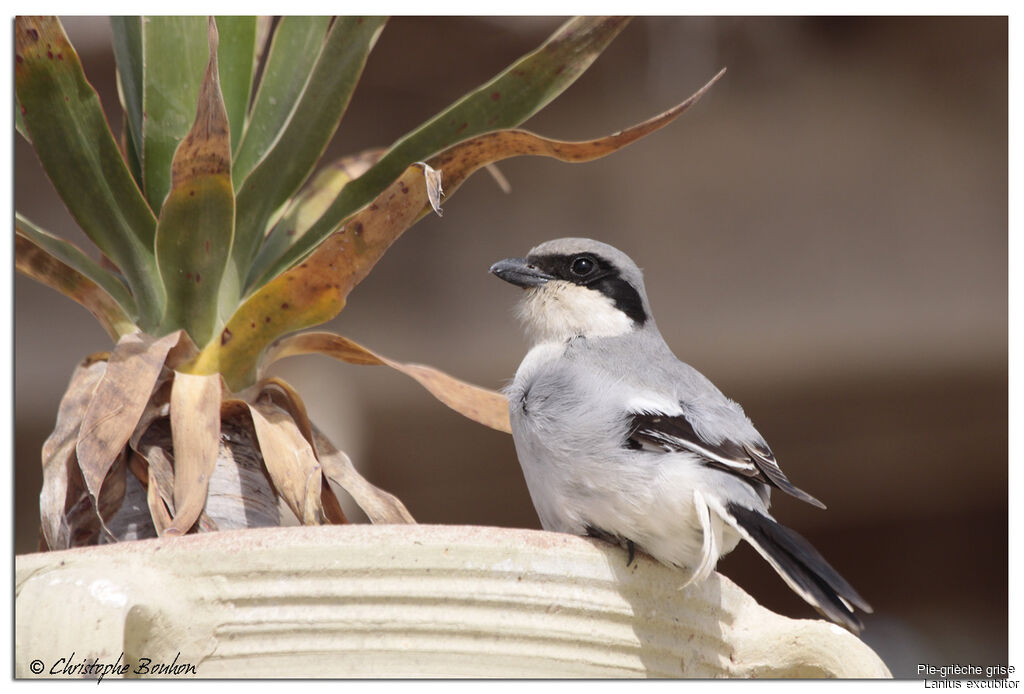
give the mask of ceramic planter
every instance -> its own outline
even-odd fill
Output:
[[[763,608],[727,578],[715,573],[705,583],[679,591],[683,576],[643,556],[627,568],[623,550],[591,539],[544,532],[486,527],[406,525],[353,525],[240,530],[20,556],[16,558],[16,676],[79,676],[87,673],[84,663],[119,664],[122,676],[153,676],[162,664],[162,677],[876,677],[889,677],[888,669],[872,650],[847,631],[823,621],[786,619]]]

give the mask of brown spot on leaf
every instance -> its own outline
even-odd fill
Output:
[[[16,54],[16,63],[20,64],[23,62],[23,58],[20,54]]]
[[[468,126],[468,122],[463,122],[459,127],[456,132],[459,133],[463,131]]]
[[[207,239],[204,243],[204,249],[207,254],[210,252],[211,248],[211,244],[209,239]]]
[[[28,36],[32,41],[38,41],[39,37],[38,31],[34,28],[31,28],[26,32]]]
[[[265,319],[265,323],[270,323],[271,321],[271,317],[269,316],[268,315]]]
[[[221,337],[221,344],[224,345],[231,340],[232,334],[229,329],[225,328],[222,332]]]
[[[499,101],[501,96],[499,91],[495,91],[491,93],[490,98],[494,101]]]
[[[191,280],[192,278],[192,274],[193,273],[190,272],[186,273],[186,278],[187,280]]]
[[[54,56],[53,52],[49,50],[47,52],[47,57],[52,60]]]
[[[296,231],[294,228],[292,229],[288,229],[285,233],[287,237],[292,237],[295,235]]]
[[[360,222],[355,222],[353,225],[353,232],[356,236],[360,236],[363,231],[363,224]]]
[[[287,302],[283,302],[281,305],[281,309],[284,310],[290,309],[289,308],[289,304]]]
[[[195,280],[198,285],[201,281],[201,277],[200,273],[197,272],[195,276]]]
[[[255,320],[250,323],[250,327],[254,329],[256,326]]]
[[[64,57],[62,53],[58,53],[57,56],[58,60],[63,61],[64,59]]]

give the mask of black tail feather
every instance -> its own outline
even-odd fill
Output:
[[[821,555],[808,541],[796,532],[779,524],[766,515],[736,504],[728,504],[726,509],[735,521],[740,531],[799,594],[827,618],[845,626],[857,634],[864,626],[850,606],[855,606],[867,612],[873,612],[870,606],[857,592]]]

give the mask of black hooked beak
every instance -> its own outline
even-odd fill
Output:
[[[538,286],[557,278],[544,272],[524,258],[510,258],[499,261],[490,267],[490,272],[506,282],[525,288]]]

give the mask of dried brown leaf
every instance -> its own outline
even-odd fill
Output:
[[[287,337],[277,341],[269,349],[262,363],[262,369],[284,357],[314,353],[326,355],[345,362],[362,365],[387,365],[413,378],[444,404],[470,419],[496,430],[511,434],[507,399],[500,393],[469,384],[428,366],[398,362],[378,354],[342,336],[325,332],[310,332]]]
[[[323,473],[320,464],[312,448],[289,413],[273,403],[269,397],[261,397],[249,405],[253,423],[267,470],[276,489],[296,517],[305,525],[313,525],[322,523],[323,511],[321,496]]]
[[[411,524],[417,522],[398,498],[368,482],[356,469],[347,455],[339,450],[313,424],[313,432],[320,461],[327,478],[344,489],[367,515],[371,522],[377,524]]]
[[[172,524],[173,502],[173,468],[171,458],[165,450],[156,444],[144,443],[142,447],[144,452],[140,452],[133,456],[132,466],[135,470],[140,464],[145,468],[146,476],[144,480],[147,488],[147,503],[153,523],[158,535],[163,535]]]
[[[301,397],[289,384],[281,379],[274,377],[261,380],[257,387],[258,392],[271,398],[274,403],[288,412],[311,447],[316,455],[316,450],[312,430],[312,425]],[[321,498],[326,518],[332,524],[346,524],[348,521],[339,502],[329,484],[321,483]]]
[[[43,481],[40,496],[40,516],[42,531],[47,544],[52,549],[62,549],[68,547],[66,534],[62,540],[60,531],[68,501],[69,485],[69,471],[78,467],[75,451],[82,421],[97,385],[105,371],[108,352],[89,356],[75,369],[59,406],[55,428],[42,446],[42,465]]]
[[[176,372],[172,389],[170,413],[175,461],[174,474],[174,515],[172,525],[165,531],[170,535],[185,534],[197,520],[205,505],[210,477],[217,462],[220,444],[221,384],[219,374],[199,375]]]
[[[93,499],[98,499],[100,490],[110,468],[129,440],[144,412],[169,351],[180,340],[181,330],[158,338],[137,332],[126,335],[120,339],[111,354],[105,372],[96,386],[94,394],[85,414],[76,448],[79,464],[88,490]]]
[[[170,413],[170,398],[173,385],[172,372],[164,369],[155,386],[153,394],[147,403],[134,431],[130,437],[128,444],[131,449],[140,452],[139,443],[155,420],[168,417]]]

